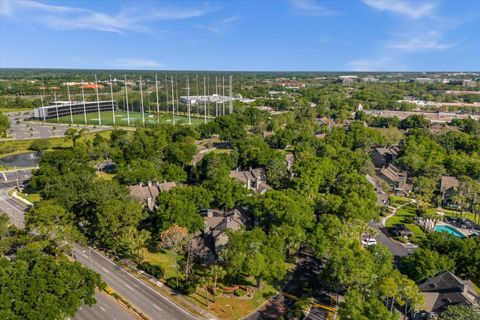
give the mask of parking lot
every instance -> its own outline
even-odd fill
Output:
[[[32,115],[31,112],[15,112],[13,113],[8,113],[11,123],[11,127],[8,132],[8,138],[4,140],[15,140],[38,139],[43,139],[59,137],[63,137],[66,130],[71,127],[78,128],[85,128],[92,132],[105,130],[111,128],[107,126],[101,126],[74,125],[55,123],[46,123],[35,121],[31,121],[30,119]]]

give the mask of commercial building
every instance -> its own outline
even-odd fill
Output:
[[[59,104],[58,102],[54,105],[41,107],[34,109],[34,118],[42,120],[65,116],[72,114],[79,114],[97,112],[100,108],[100,111],[112,111],[112,104],[114,110],[117,110],[117,106],[116,102],[111,100],[103,101],[81,102],[74,102],[70,103],[66,102]]]

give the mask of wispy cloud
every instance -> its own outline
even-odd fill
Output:
[[[148,59],[142,58],[119,58],[107,63],[107,67],[122,69],[155,69],[153,68],[161,69],[165,69],[165,65],[155,60]]]
[[[239,20],[239,16],[232,16],[223,19],[215,23],[207,25],[198,25],[197,27],[200,29],[206,30],[216,34],[225,33],[235,22]]]
[[[413,19],[417,19],[430,16],[434,13],[435,5],[429,2],[419,1],[392,0],[362,0],[365,4],[375,9],[382,11],[386,11],[401,15]]]
[[[141,32],[149,32],[148,23],[156,21],[177,20],[199,17],[208,14],[214,10],[206,5],[200,8],[159,8],[155,7],[147,8],[138,8],[130,7],[113,14],[95,11],[78,7],[59,6],[46,4],[41,2],[30,0],[2,0],[0,3],[0,15],[10,17],[14,17],[17,12],[26,12],[32,14],[32,19],[41,23],[51,28],[62,30],[66,30],[87,29],[101,31],[121,33],[126,33],[130,31]]]
[[[329,9],[319,4],[314,0],[290,0],[291,9],[293,13],[301,15],[321,16],[336,15],[337,12]]]
[[[413,52],[431,50],[441,50],[450,48],[456,45],[454,43],[445,43],[441,41],[441,36],[439,32],[435,31],[430,31],[423,35],[419,35],[406,39],[396,41],[391,43],[386,47],[400,50],[407,53],[409,52]]]
[[[390,71],[405,70],[405,66],[397,61],[397,60],[390,56],[379,56],[379,57],[364,59],[360,59],[354,60],[348,63],[348,69],[354,71]]]

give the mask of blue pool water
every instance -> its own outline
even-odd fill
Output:
[[[456,237],[463,238],[465,238],[465,236],[455,228],[447,225],[438,225],[433,229],[438,232],[446,232]]]

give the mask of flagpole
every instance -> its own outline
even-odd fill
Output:
[[[232,84],[233,77],[231,74],[229,77],[229,114],[232,114],[233,112],[233,101]]]

